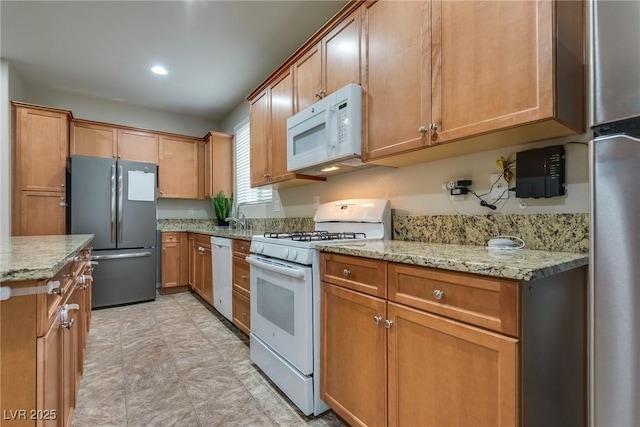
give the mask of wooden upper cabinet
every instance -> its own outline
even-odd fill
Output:
[[[360,61],[360,31],[361,21],[360,17],[361,9],[356,9],[324,37],[322,41],[322,74],[324,95],[332,93],[349,83],[361,84]]]
[[[164,135],[160,135],[159,142],[159,177],[160,197],[167,198],[179,198],[196,199],[199,197],[198,174],[199,161],[198,156],[198,143],[199,139]]]
[[[287,119],[293,115],[293,77],[290,69],[288,69],[277,78],[270,87],[270,123],[271,121],[270,144],[271,170],[270,173],[272,182],[277,182],[295,177],[294,173],[288,172],[287,167]]]
[[[233,192],[233,136],[228,134],[217,132],[210,132],[205,136],[204,151],[204,198],[211,198],[220,191],[224,191],[228,195]]]
[[[70,130],[70,154],[108,158],[120,158],[126,160],[158,164],[158,137],[156,133],[119,127],[101,123],[79,120],[72,120]]]
[[[584,92],[584,3],[580,1],[521,1],[443,1],[421,2],[380,2],[364,4],[363,83],[368,94],[368,113],[363,158],[381,164],[399,166],[583,132],[585,127]],[[413,152],[417,149],[458,140],[465,142]],[[394,79],[389,70],[403,77]],[[413,16],[406,13],[407,9],[414,9]],[[424,137],[416,136],[416,131],[425,133]],[[385,62],[379,58],[386,53]]]
[[[118,129],[118,155],[121,159],[142,162],[146,162],[158,164],[158,155],[159,145],[158,135],[154,133],[127,129]]]
[[[294,96],[295,112],[302,110],[320,99],[322,95],[319,93],[322,89],[321,66],[321,43],[316,43],[300,58],[293,64],[295,87]]]
[[[15,121],[15,127],[14,146],[16,174],[19,174],[19,186],[14,186],[14,190],[42,191],[65,191],[66,172],[66,163],[69,151],[69,113],[58,110],[15,105],[14,115]]]
[[[250,181],[251,187],[266,185],[270,183],[269,174],[271,167],[271,157],[269,154],[270,110],[269,93],[266,89],[250,102],[250,133],[251,137],[250,152]]]
[[[554,90],[553,3],[548,1],[525,1],[457,2],[443,1],[435,3],[431,23],[434,42],[434,60],[438,61],[433,70],[433,121],[438,127],[433,142],[443,142],[519,124],[550,118],[554,115]]]
[[[317,43],[313,45],[293,64],[295,88],[295,112],[299,111],[307,107],[328,94],[332,93],[349,83],[361,83],[360,63],[361,59],[360,55],[360,9],[356,9],[329,32]]]
[[[364,133],[363,156],[364,161],[403,151],[429,146],[429,139],[426,131],[430,122],[430,98],[431,94],[430,77],[431,58],[430,54],[429,15],[430,11],[429,3],[417,1],[379,1],[366,3],[362,8],[363,18],[362,44],[363,56],[363,87],[366,98],[363,122]]]
[[[71,120],[70,131],[70,155],[78,155],[108,158],[116,158],[118,154],[117,133],[117,128],[108,125],[78,120]]]

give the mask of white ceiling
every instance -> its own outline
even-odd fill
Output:
[[[221,119],[236,106],[261,82],[345,4],[346,0],[232,1],[11,1],[1,0],[0,5],[1,29],[0,52],[2,57],[8,59],[27,86],[43,87],[217,120]],[[155,76],[148,70],[154,64],[162,64],[170,71],[167,76]]]

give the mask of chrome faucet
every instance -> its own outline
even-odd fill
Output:
[[[235,216],[232,216],[224,219],[226,220],[224,221],[228,221],[233,224],[236,224],[237,229],[244,230],[246,229],[246,218],[244,214],[238,210],[237,210]]]

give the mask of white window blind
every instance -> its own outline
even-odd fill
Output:
[[[249,120],[246,119],[234,128],[235,134],[235,158],[236,180],[236,201],[237,205],[246,204],[268,202],[272,201],[272,190],[270,185],[254,188],[250,188],[250,129]]]

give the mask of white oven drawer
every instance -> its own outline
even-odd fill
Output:
[[[312,273],[312,267],[251,255],[247,259],[250,265],[251,307],[251,331],[303,374],[308,375],[313,373]]]

